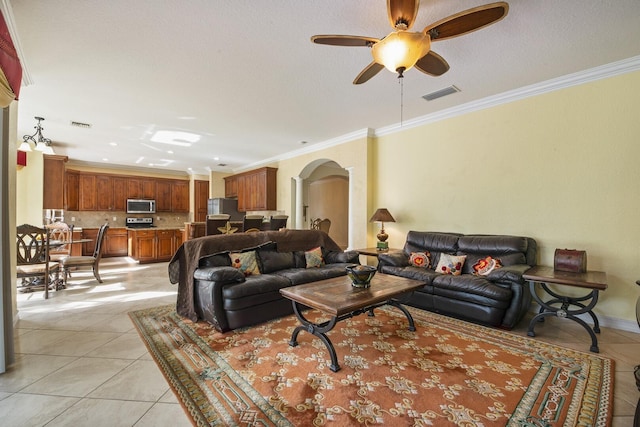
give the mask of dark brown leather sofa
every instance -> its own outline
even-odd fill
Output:
[[[343,251],[325,232],[317,230],[284,230],[207,236],[185,242],[174,256],[169,265],[170,282],[179,284],[177,307],[178,313],[194,321],[205,320],[222,332],[259,323],[293,313],[292,303],[280,295],[281,288],[339,276],[346,275],[346,266],[360,263],[358,253],[354,251]],[[255,251],[260,274],[246,276],[239,270],[231,265],[230,252]],[[318,247],[322,248],[324,263],[321,267],[306,268],[305,252]]]
[[[495,235],[466,235],[454,233],[409,231],[402,251],[380,254],[378,268],[381,272],[424,281],[424,287],[402,299],[402,303],[423,309],[482,324],[510,329],[518,323],[530,307],[531,297],[522,275],[525,271],[536,264],[537,243],[534,239],[526,237]],[[434,270],[442,253],[467,256],[462,268],[462,274],[457,276],[439,273]],[[501,260],[502,267],[491,271],[487,276],[474,274],[473,265],[488,256]],[[431,268],[412,266],[409,261],[412,252],[427,252],[431,253]]]

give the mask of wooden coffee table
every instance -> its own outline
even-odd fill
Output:
[[[370,288],[359,288],[353,287],[350,279],[346,276],[328,279],[281,289],[280,294],[292,301],[294,313],[301,323],[293,332],[289,344],[293,347],[297,346],[297,335],[304,330],[319,338],[328,349],[331,359],[330,369],[334,372],[340,371],[335,348],[326,334],[334,328],[337,322],[367,312],[372,316],[375,308],[385,305],[391,305],[402,311],[408,319],[409,331],[415,331],[414,321],[410,313],[394,298],[400,295],[421,288],[425,284],[420,281],[381,273],[377,273],[372,280]],[[332,316],[330,320],[322,323],[314,323],[305,318],[301,311],[303,306],[314,308]]]

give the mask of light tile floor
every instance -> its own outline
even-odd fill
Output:
[[[175,303],[177,287],[169,283],[166,263],[140,265],[129,262],[127,258],[108,258],[101,263],[101,273],[104,283],[98,286],[90,272],[74,272],[67,290],[52,292],[49,300],[44,300],[42,292],[18,295],[19,320],[15,334],[17,361],[5,374],[0,374],[0,423],[2,427],[21,426],[155,426],[187,426],[191,424],[160,371],[153,361],[127,314],[133,310]],[[640,333],[603,328],[598,340],[601,354],[615,359],[614,427],[631,427],[636,404],[640,395],[633,380],[633,366],[640,364]],[[546,322],[536,327],[537,339],[587,352],[590,342],[587,332],[574,322],[548,317]],[[526,336],[528,322],[526,318],[514,332]]]

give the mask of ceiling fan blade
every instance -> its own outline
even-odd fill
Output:
[[[429,53],[417,61],[414,67],[426,74],[433,76],[439,76],[443,74],[449,70],[449,64],[439,55],[433,51],[429,51]]]
[[[418,12],[419,0],[387,0],[387,7],[389,20],[392,27],[398,30],[407,30],[411,28],[414,22]],[[402,26],[402,28],[398,28],[398,24]]]
[[[381,40],[376,38],[363,36],[339,35],[316,35],[311,37],[311,42],[318,44],[338,46],[369,47]]]
[[[428,26],[424,30],[424,32],[430,34],[432,41],[444,40],[472,32],[494,23],[504,18],[508,12],[509,7],[506,2],[497,2],[466,10],[450,16]]]
[[[384,68],[384,66],[375,62],[373,62],[363,69],[353,82],[353,84],[361,84],[366,82],[373,77],[380,71]]]

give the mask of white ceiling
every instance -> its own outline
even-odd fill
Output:
[[[382,37],[391,32],[384,0],[46,0],[2,0],[12,8],[24,66],[32,83],[21,88],[18,124],[19,136],[34,133],[35,116],[43,116],[44,136],[53,140],[56,153],[70,156],[69,160],[129,167],[153,167],[160,170],[204,174],[209,170],[231,172],[366,128],[378,129],[400,123],[400,89],[396,75],[384,70],[364,85],[352,85],[353,78],[372,60],[370,49],[314,45],[309,38],[316,34],[343,34]],[[434,43],[431,48],[447,60],[452,69],[437,79],[413,69],[405,72],[403,121],[547,80],[640,55],[640,0],[509,0],[509,14],[502,21],[474,33]],[[414,31],[454,13],[490,2],[481,0],[422,0]],[[153,132],[165,130],[188,132],[200,137],[189,148],[150,141]],[[455,84],[462,92],[428,103],[421,96]],[[90,130],[70,126],[72,121],[92,124]]]

